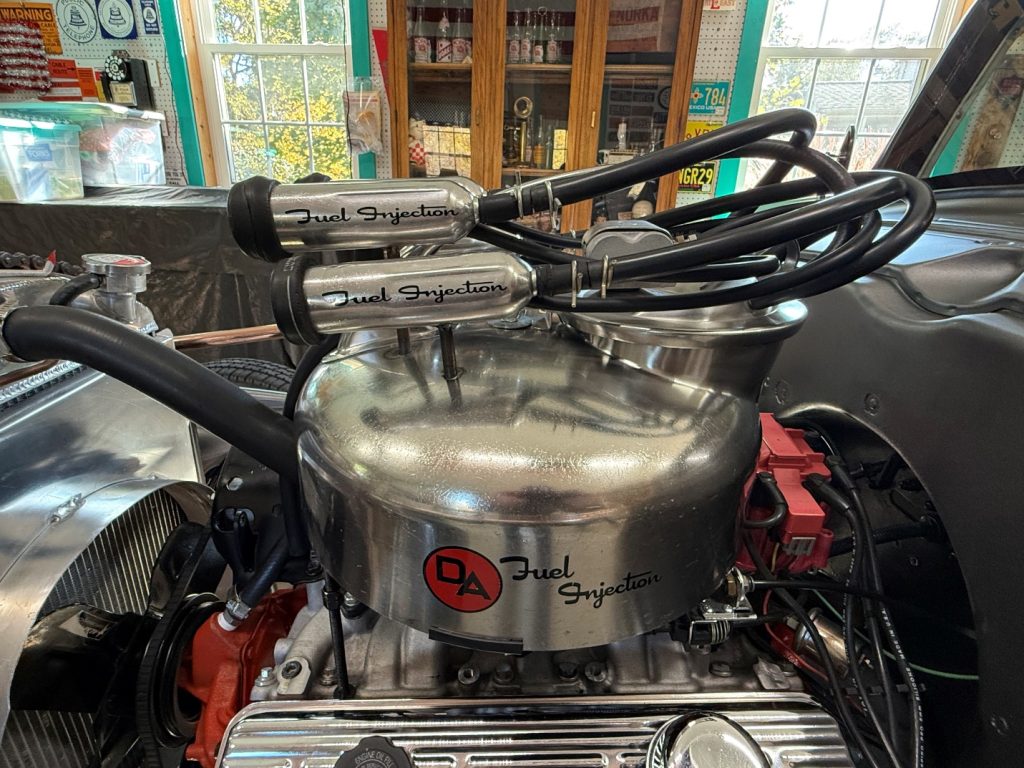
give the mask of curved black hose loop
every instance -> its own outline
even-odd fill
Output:
[[[901,198],[904,189],[897,179],[886,179],[810,204],[785,217],[774,217],[750,227],[739,228],[717,235],[713,232],[702,238],[644,254],[622,258],[613,262],[615,277],[621,279],[649,279],[689,267],[744,255],[821,230],[837,220],[857,219],[868,214],[876,216],[877,208]],[[576,304],[577,311],[652,311],[712,306],[754,299],[779,291],[799,287],[804,281],[806,266],[785,273],[769,276],[754,284],[681,295],[648,297],[625,306],[612,299],[579,299]],[[814,261],[815,270],[830,269],[838,262],[849,270],[848,259],[859,258],[868,250],[876,230],[862,228],[853,238],[828,255]],[[570,298],[549,295],[566,290],[570,281],[566,275],[555,272],[565,267],[551,267],[548,273],[545,293],[534,300],[534,306],[563,311],[572,309]]]
[[[774,527],[787,517],[789,509],[788,504],[773,475],[769,472],[760,472],[757,476],[757,480],[767,493],[773,505],[773,510],[769,517],[761,519],[751,519],[747,518],[742,521],[743,527],[753,529],[769,529]]]
[[[6,317],[2,327],[3,339],[17,357],[34,361],[52,359],[71,360],[102,372],[140,391],[195,422],[287,478],[297,480],[298,468],[295,435],[290,421],[260,403],[235,385],[174,349],[111,319],[79,309],[59,306],[19,307]]]
[[[698,162],[725,156],[730,152],[756,141],[789,132],[801,135],[808,144],[816,131],[816,119],[810,112],[799,109],[785,109],[761,115],[724,127],[687,141],[621,163],[589,170],[584,174],[576,172],[549,177],[545,180],[521,185],[517,189],[492,192],[479,201],[479,220],[484,223],[504,222],[539,210],[548,210],[550,206],[549,194],[563,205],[586,199],[675,171]]]
[[[103,278],[99,275],[87,272],[70,279],[54,292],[49,301],[49,305],[56,306],[68,306],[79,296],[90,290],[98,289],[103,283]]]
[[[248,607],[256,606],[274,583],[290,558],[287,537],[276,542],[269,555],[238,594],[238,599]]]

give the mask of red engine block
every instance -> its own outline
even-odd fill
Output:
[[[803,482],[813,473],[829,478],[831,474],[824,463],[824,455],[811,449],[804,437],[803,430],[784,428],[771,414],[763,413],[761,417],[762,442],[755,470],[748,485],[747,500],[742,511],[744,518],[754,520],[768,518],[772,509],[752,505],[750,493],[758,473],[765,472],[772,474],[788,505],[788,515],[773,529],[751,529],[754,543],[767,563],[775,562],[775,569],[794,573],[827,566],[833,535],[824,525],[827,513],[803,486]],[[754,571],[754,565],[746,549],[741,546],[736,565],[746,571]]]
[[[233,632],[221,628],[215,613],[198,630],[178,675],[178,684],[202,702],[202,712],[197,726],[195,740],[186,750],[186,758],[198,763],[205,768],[214,768],[219,743],[230,721],[239,710],[249,702],[250,686],[261,668],[273,665],[273,648],[278,639],[287,635],[296,615],[307,604],[305,587],[276,591],[264,598],[252,611],[243,626]]]

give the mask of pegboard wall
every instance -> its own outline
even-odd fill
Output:
[[[393,176],[391,150],[390,105],[385,86],[385,80],[379,55],[377,41],[383,39],[386,47],[387,19],[387,6],[385,0],[368,0],[368,12],[371,34],[370,46],[372,75],[375,87],[383,94],[383,108],[382,119],[383,125],[382,136],[383,151],[376,155],[377,178],[389,178]]]
[[[52,2],[23,2],[0,0],[0,20],[17,17],[20,8],[31,10],[47,37],[59,39],[60,53],[51,43],[46,50],[52,72],[67,71],[67,62],[73,60],[79,79],[91,78],[92,71],[102,69],[105,60],[115,50],[125,50],[131,58],[148,61],[156,111],[164,113],[164,148],[166,177],[169,184],[185,184],[184,161],[178,114],[175,106],[168,67],[167,52],[163,35],[164,26],[156,0],[56,0]],[[82,100],[82,89],[69,80],[54,83],[60,90],[53,89],[45,98],[75,101]],[[41,94],[24,91],[0,92],[0,102],[23,101],[36,98]]]

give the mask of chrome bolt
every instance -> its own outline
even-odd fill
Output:
[[[878,395],[873,393],[868,393],[864,399],[864,409],[868,414],[873,415],[878,414],[880,407],[880,399]]]
[[[243,482],[242,478],[237,476],[232,476],[228,481],[225,486],[227,490],[231,491],[235,491],[239,489],[243,486]]]
[[[711,662],[710,671],[712,675],[725,678],[732,676],[733,672],[729,663],[721,661]]]
[[[474,664],[464,664],[458,671],[457,678],[459,683],[465,686],[471,686],[478,682],[480,675],[479,669]]]
[[[260,686],[268,686],[273,684],[274,680],[273,667],[262,667],[254,684]]]
[[[607,677],[607,668],[605,664],[599,661],[592,661],[587,663],[584,669],[584,675],[587,680],[596,683],[602,683],[606,681]]]
[[[343,607],[349,610],[352,610],[360,606],[360,604],[357,598],[354,597],[351,593],[345,592],[343,596]]]

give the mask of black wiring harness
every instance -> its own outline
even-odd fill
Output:
[[[786,109],[744,120],[679,144],[613,166],[569,173],[488,194],[479,201],[479,222],[471,236],[522,256],[538,270],[538,292],[532,306],[556,311],[609,312],[670,311],[746,302],[755,309],[826,292],[872,272],[901,253],[925,231],[935,213],[932,192],[922,180],[893,171],[850,173],[831,158],[809,146],[815,130],[815,118],[804,110]],[[700,162],[729,158],[766,158],[775,162],[756,188],[655,214],[647,219],[683,241],[662,248],[612,259],[606,264],[576,257],[581,241],[571,235],[536,232],[511,220],[532,213],[583,200]],[[663,281],[703,284],[704,289],[686,293],[654,295],[646,291],[612,290],[606,296],[579,295],[584,289],[615,288],[616,281]],[[902,216],[883,230],[879,209],[902,202]],[[827,244],[814,258],[798,258],[807,245],[826,240]],[[812,173],[812,178],[781,182],[793,167]],[[789,142],[770,138],[791,131]],[[737,280],[741,283],[706,287],[711,283]]]
[[[843,729],[871,768],[924,767],[922,707],[920,693],[911,665],[902,648],[889,611],[890,606],[909,607],[886,597],[882,584],[873,531],[858,488],[841,458],[833,452],[826,460],[832,478],[812,474],[805,485],[815,498],[848,522],[851,533],[851,560],[845,582],[839,583],[819,579],[781,578],[772,573],[751,536],[749,523],[743,539],[758,575],[753,584],[755,590],[768,590],[804,628],[814,648],[820,676],[813,684],[824,682]],[[850,695],[821,634],[804,605],[794,595],[792,590],[839,592],[843,596],[842,627],[851,687],[857,706],[852,708]],[[870,682],[864,674],[867,663],[880,690],[881,713],[869,694]],[[907,724],[901,721],[897,700],[902,692],[906,697]],[[858,637],[857,626],[863,626],[867,635]]]

